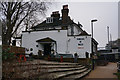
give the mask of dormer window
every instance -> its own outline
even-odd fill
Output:
[[[49,17],[46,19],[46,23],[53,23],[53,17]]]

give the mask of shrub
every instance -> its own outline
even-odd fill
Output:
[[[6,60],[15,58],[15,53],[10,53],[9,50],[10,52],[10,48],[6,48],[8,49],[3,49],[2,54],[2,59],[3,61]]]
[[[114,73],[118,78],[118,80],[120,80],[120,72],[116,72],[118,73]]]

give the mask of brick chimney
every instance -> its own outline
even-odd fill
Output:
[[[59,11],[54,11],[56,12],[52,12],[51,17],[60,18],[60,16]]]
[[[68,14],[69,12],[68,5],[63,5],[62,14],[62,23],[63,25],[67,24],[68,20]]]

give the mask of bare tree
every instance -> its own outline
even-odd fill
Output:
[[[10,45],[11,41],[11,37],[15,36],[17,33],[18,29],[22,28],[20,26],[24,24],[25,24],[25,22],[31,26],[33,25],[34,27],[34,25],[37,21],[35,17],[37,16],[35,15],[39,13],[39,16],[45,14],[46,11],[48,7],[47,8],[47,3],[43,2],[38,2],[40,3],[36,2],[1,2],[0,5],[0,9],[1,19],[4,24],[4,26],[2,26],[2,41],[3,45]],[[29,22],[26,22],[27,21]],[[27,26],[28,28],[28,25]]]

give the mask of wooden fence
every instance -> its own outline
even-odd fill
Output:
[[[16,53],[25,54],[25,48],[21,47],[14,46],[2,45],[2,50],[4,51],[8,51],[9,53],[13,53],[18,54]]]

